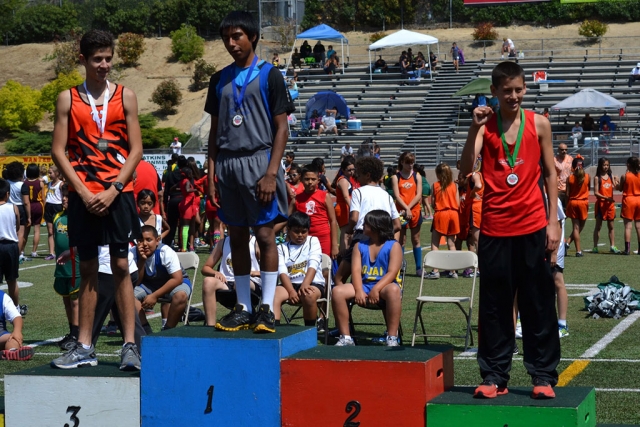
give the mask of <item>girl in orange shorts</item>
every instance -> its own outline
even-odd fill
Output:
[[[635,225],[638,241],[640,246],[640,160],[634,156],[627,159],[627,172],[621,178],[617,189],[623,192],[621,215],[624,222],[625,251],[623,253],[630,256],[631,225],[633,221]]]
[[[615,202],[613,198],[613,189],[619,185],[619,179],[613,176],[610,169],[610,161],[605,157],[599,158],[596,175],[594,178],[594,194],[597,199],[595,205],[595,214],[596,222],[594,230],[593,239],[594,243],[592,253],[598,253],[598,244],[600,231],[603,221],[607,221],[609,239],[611,252],[617,254],[621,253],[614,243],[614,220],[616,216],[615,207]]]
[[[446,236],[447,245],[450,250],[455,250],[455,236],[460,232],[460,228],[458,215],[459,203],[459,199],[457,187],[453,181],[452,172],[448,165],[442,163],[437,166],[435,170],[438,181],[433,184],[432,193],[432,202],[434,210],[434,217],[431,230],[432,231],[431,246],[432,251],[439,249],[439,244],[442,236]],[[435,269],[424,277],[429,279],[439,279],[440,273]],[[457,273],[451,271],[448,277],[457,278]]]
[[[590,177],[585,172],[583,168],[583,159],[577,158],[572,161],[572,167],[573,173],[567,178],[566,185],[568,197],[569,198],[566,210],[566,216],[572,220],[572,225],[573,229],[570,237],[567,241],[568,246],[572,239],[575,244],[577,257],[583,257],[581,247],[580,238],[580,234],[584,227],[588,214],[588,199],[590,187]]]

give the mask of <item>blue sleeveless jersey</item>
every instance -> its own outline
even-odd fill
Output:
[[[363,288],[367,295],[370,291],[387,272],[388,271],[390,254],[395,240],[389,240],[384,243],[377,256],[374,262],[371,262],[369,254],[369,241],[357,243],[361,255],[362,273]],[[397,272],[395,282],[399,284],[400,283],[399,272]]]

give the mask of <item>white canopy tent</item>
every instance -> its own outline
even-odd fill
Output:
[[[429,60],[430,50],[429,44],[438,44],[438,39],[429,35],[402,29],[379,40],[369,46],[369,62],[371,65],[371,51],[374,51],[387,48],[403,46],[426,45],[428,50],[426,60],[429,65],[430,75],[430,79],[432,79],[432,71]],[[372,75],[373,71],[370,64],[370,80],[372,80]],[[438,55],[439,53],[439,44],[438,46]]]
[[[620,110],[626,108],[626,103],[619,101],[613,97],[591,88],[587,88],[567,98],[551,107],[552,111],[569,110]]]

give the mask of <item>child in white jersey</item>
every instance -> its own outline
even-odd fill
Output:
[[[19,249],[18,245],[19,215],[18,208],[14,205],[8,202],[10,190],[10,184],[7,180],[0,178],[0,282],[4,278],[7,283],[9,295],[19,310],[19,292],[17,284],[17,279],[19,275]]]

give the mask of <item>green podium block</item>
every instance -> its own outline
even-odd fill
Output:
[[[474,388],[468,387],[455,387],[427,402],[427,427],[537,427],[545,426],[552,427],[596,427],[595,400],[595,389],[586,387],[555,387],[556,399],[538,400],[530,398],[532,387],[521,388],[517,387],[509,388],[509,393],[494,399],[477,399],[473,397]]]

